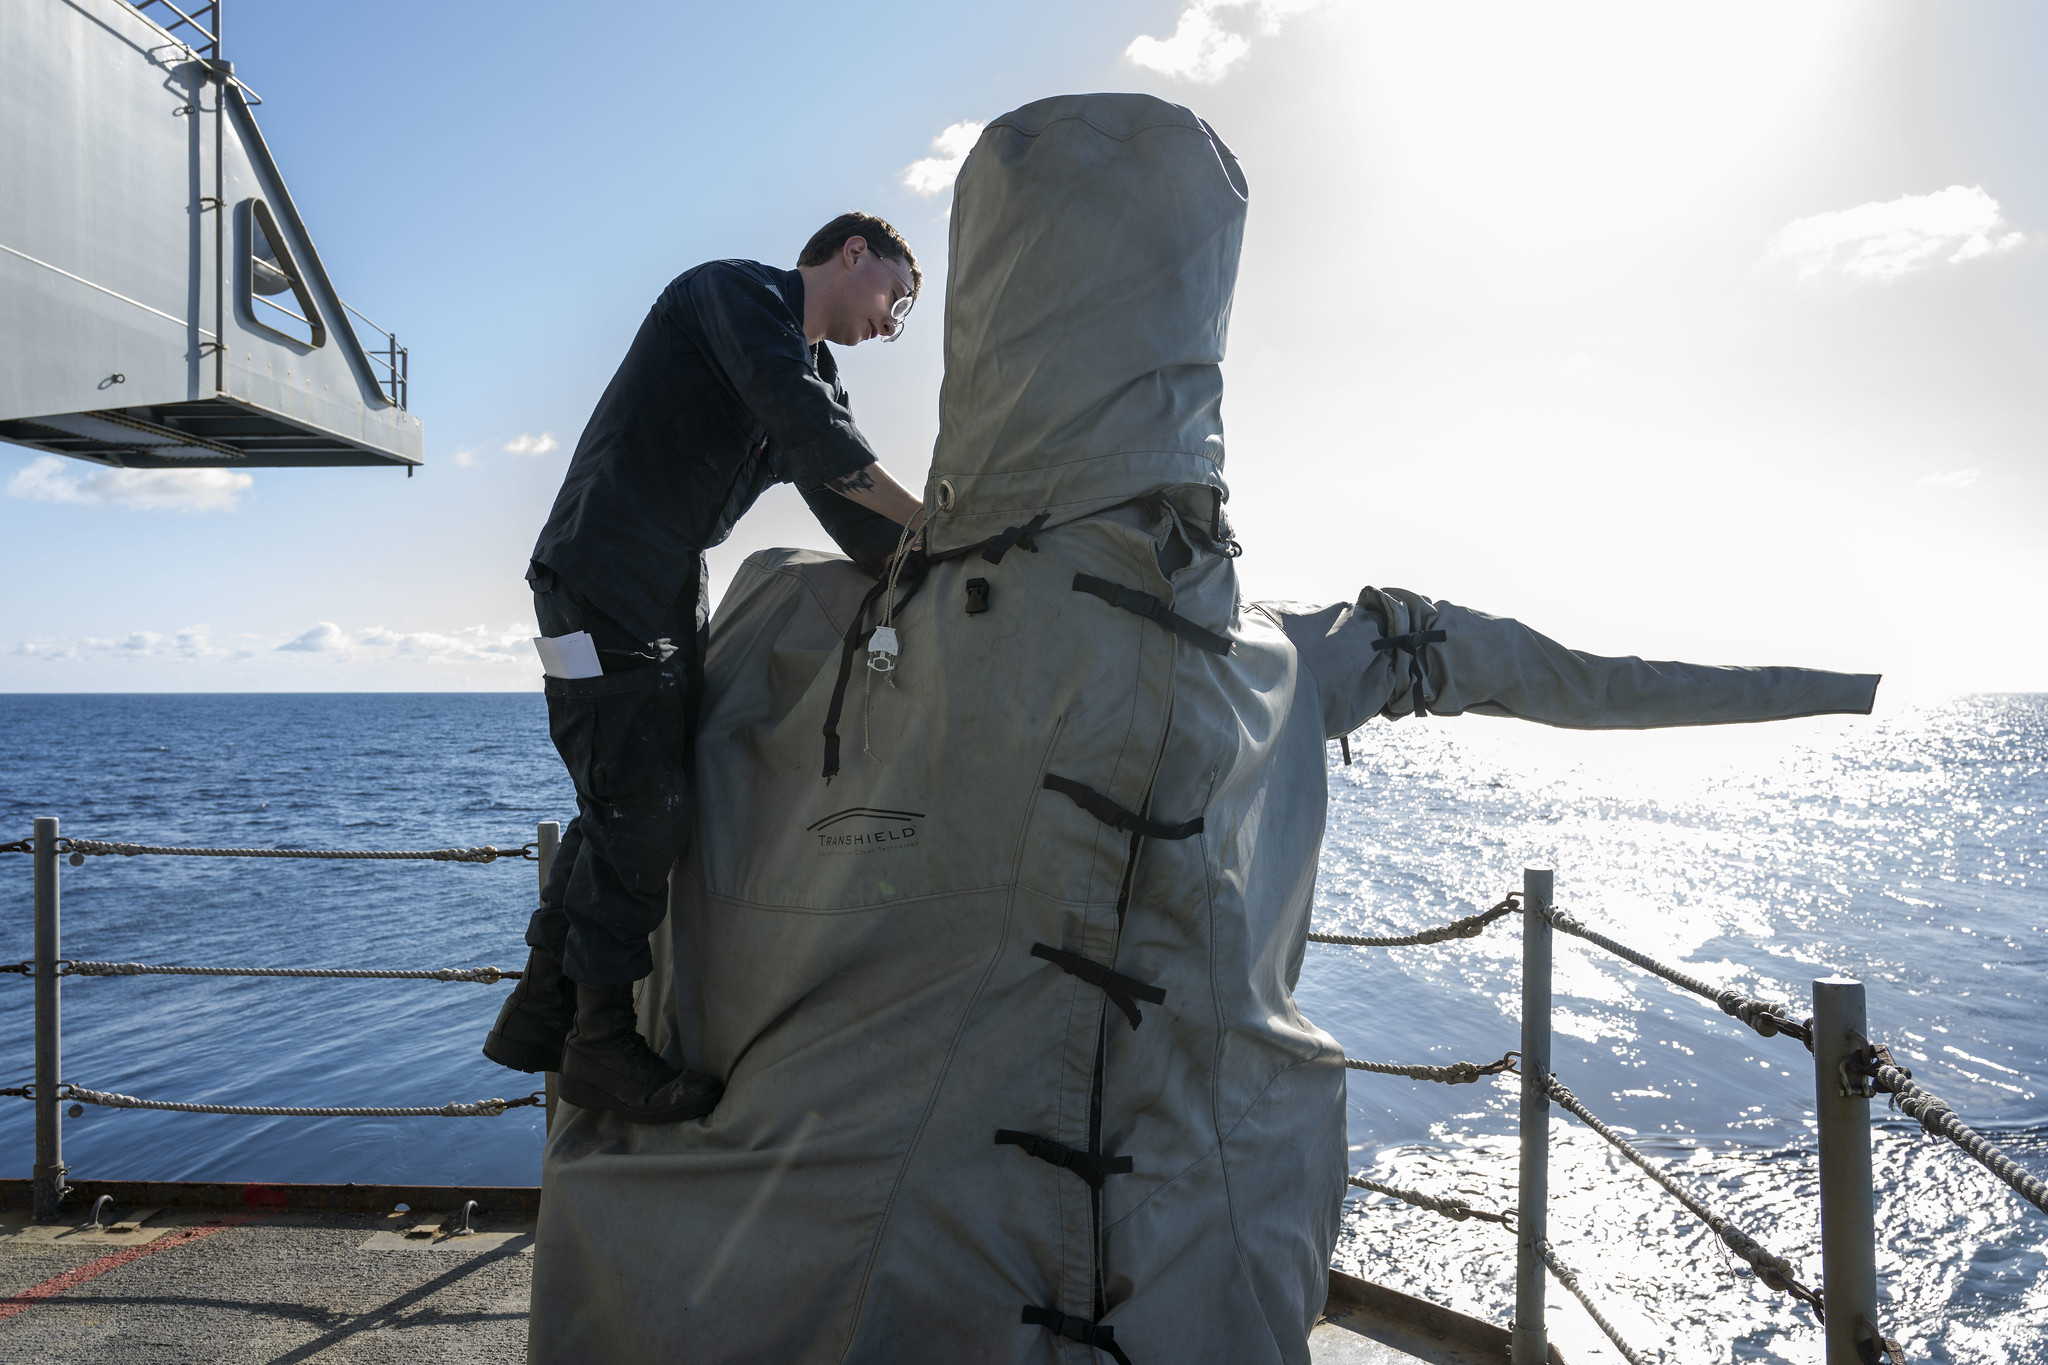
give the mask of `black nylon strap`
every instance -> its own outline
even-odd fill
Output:
[[[854,660],[860,645],[872,636],[872,630],[862,630],[867,612],[888,589],[888,580],[884,576],[862,600],[845,637],[839,671],[823,729],[825,744],[823,776],[827,786],[840,769],[840,739],[837,729]],[[897,583],[903,594],[894,602],[899,611],[910,602],[929,578],[921,573],[917,578]]]
[[[1072,590],[1091,594],[1117,607],[1150,620],[1197,647],[1219,655],[1231,654],[1233,646],[1228,638],[1214,633],[1171,611],[1155,596],[1086,574],[1075,574]]]
[[[1049,518],[1049,513],[1040,513],[1022,525],[1010,527],[991,539],[983,549],[982,556],[986,562],[998,565],[1011,548],[1021,545],[1026,549],[1035,552],[1036,548],[1031,538],[1035,532],[1041,529]]]
[[[1410,668],[1412,709],[1417,716],[1428,716],[1420,645],[1443,642],[1448,638],[1445,630],[1437,629],[1382,637],[1373,642],[1374,653],[1390,650],[1407,652],[1411,657]]]
[[[1083,784],[1048,772],[1042,783],[1044,789],[1066,795],[1090,815],[1117,830],[1146,837],[1170,840],[1185,839],[1203,831],[1204,819],[1200,816],[1179,824],[1168,824],[1139,816]]]
[[[840,770],[840,738],[837,729],[854,660],[860,644],[869,635],[862,628],[866,613],[887,588],[885,579],[876,584],[863,599],[845,636],[839,670],[823,728],[824,746],[823,778],[828,783]]]
[[[1391,649],[1405,650],[1413,655],[1421,644],[1445,642],[1447,633],[1441,629],[1426,631],[1417,631],[1395,636],[1386,636],[1374,641],[1372,646],[1375,653]]]
[[[1144,983],[1085,957],[1041,943],[1034,943],[1031,956],[1050,962],[1070,974],[1100,989],[1125,1015],[1133,1029],[1139,1027],[1143,1018],[1136,1002],[1140,1000],[1155,1004],[1163,1004],[1166,994],[1163,989]]]
[[[1059,1335],[1106,1353],[1119,1365],[1132,1365],[1130,1359],[1115,1342],[1114,1328],[1091,1322],[1086,1318],[1065,1314],[1056,1310],[1027,1305],[1023,1308],[1021,1321],[1024,1325],[1041,1326]]]
[[[1107,1175],[1130,1173],[1134,1169],[1131,1157],[1114,1157],[1075,1150],[1048,1138],[1016,1130],[997,1130],[994,1140],[997,1145],[1013,1145],[1021,1148],[1028,1154],[1058,1168],[1071,1170],[1092,1188],[1098,1191]]]

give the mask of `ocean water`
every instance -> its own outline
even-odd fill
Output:
[[[0,829],[9,840],[30,834],[34,816],[56,815],[68,835],[166,844],[417,850],[533,841],[538,821],[573,815],[574,792],[549,743],[539,694],[0,696],[0,719],[12,739],[0,756]],[[539,1079],[494,1066],[477,1051],[510,985],[384,981],[66,977],[63,992],[63,1077],[77,1085],[149,1098],[269,1105],[410,1106],[528,1095]],[[61,863],[64,957],[185,964],[410,968],[524,964],[523,929],[537,897],[537,865],[93,856],[77,869]],[[65,1157],[76,1177],[381,1183],[537,1184],[543,1123],[539,1109],[515,1109],[496,1119],[303,1119],[164,1114],[91,1107],[64,1125]],[[30,859],[0,854],[0,961],[21,962],[33,954]],[[33,1074],[31,993],[20,977],[0,976],[0,1047],[24,1080]],[[0,1106],[0,1147],[26,1176],[33,1151],[29,1104],[11,1099]]]
[[[1374,724],[1355,737],[1350,767],[1331,749],[1331,814],[1318,890],[1318,926],[1338,932],[1402,932],[1467,913],[1518,887],[1523,866],[1553,867],[1559,904],[1592,926],[1694,973],[1805,1009],[1811,979],[1842,972],[1867,982],[1872,1028],[1926,1084],[2038,1174],[2048,1172],[2048,696],[1973,697],[1861,718],[1644,734],[1579,734],[1481,718]],[[539,696],[504,695],[0,696],[0,839],[26,836],[34,815],[59,815],[68,835],[167,843],[399,849],[529,841],[537,820],[568,818],[572,792],[547,742]],[[64,1076],[89,1088],[222,1103],[412,1105],[525,1094],[529,1078],[491,1066],[476,1049],[507,987],[454,983],[68,978],[65,988]],[[1715,1008],[1563,935],[1556,946],[1554,1068],[1581,1099],[1818,1283],[1811,1058],[1793,1041],[1759,1038]],[[535,866],[97,858],[63,870],[65,956],[154,962],[409,967],[519,965]],[[1915,1361],[2048,1362],[2048,1222],[1949,1145],[1892,1115],[1875,1138],[1885,1324]],[[1803,1310],[1756,1284],[1681,1208],[1568,1116],[1553,1123],[1551,1241],[1636,1347],[1671,1360],[1813,1361],[1820,1336]],[[65,1124],[66,1157],[77,1177],[522,1184],[537,1181],[542,1123],[535,1109],[491,1119],[302,1120],[87,1110]],[[1362,1059],[1405,1062],[1490,1061],[1518,1044],[1519,928],[1511,918],[1474,941],[1393,951],[1310,945],[1298,995],[1304,1011]],[[1495,1209],[1515,1202],[1514,1078],[1452,1087],[1353,1073],[1349,1095],[1354,1170]],[[1451,1221],[1362,1194],[1349,1204],[1339,1266],[1503,1322],[1511,1306],[1512,1239],[1491,1223]],[[31,956],[30,861],[1,854],[0,961]],[[29,987],[0,975],[0,1047],[12,1085],[32,1074]],[[1574,1301],[1553,1287],[1552,1334],[1574,1359],[1617,1359]],[[25,1176],[33,1156],[29,1105],[0,1099],[0,1152]]]
[[[1523,866],[1553,868],[1557,903],[1593,928],[1694,974],[1809,1011],[1813,979],[1842,973],[1865,981],[1871,1029],[1922,1082],[2039,1176],[2048,1173],[2048,696],[1972,697],[1886,715],[1646,733],[1583,734],[1479,717],[1372,725],[1353,741],[1355,764],[1331,771],[1332,809],[1318,889],[1318,927],[1337,932],[1396,933],[1453,918],[1518,887]],[[1812,1058],[1789,1038],[1763,1039],[1707,1003],[1583,942],[1556,936],[1553,1070],[1585,1104],[1819,1285]],[[1914,1362],[2048,1362],[2048,1220],[1953,1147],[1893,1114],[1875,1140],[1883,1324]],[[1680,1360],[1817,1361],[1821,1335],[1804,1310],[1761,1286],[1683,1209],[1573,1118],[1558,1112],[1552,1127],[1550,1241],[1633,1346]],[[1504,920],[1484,937],[1447,946],[1380,950],[1311,945],[1298,995],[1302,1009],[1365,1061],[1491,1061],[1519,1044],[1519,925]],[[1515,1204],[1515,1081],[1452,1087],[1354,1073],[1349,1090],[1353,1168],[1404,1188],[1466,1195],[1480,1208]],[[1454,1223],[1372,1194],[1350,1203],[1338,1265],[1501,1322],[1512,1314],[1513,1239],[1491,1223]],[[1551,1287],[1553,1334],[1575,1359],[1618,1359],[1574,1301]]]

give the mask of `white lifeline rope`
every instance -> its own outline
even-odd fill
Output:
[[[231,847],[195,847],[151,845],[75,838],[59,840],[58,852],[74,854],[74,867],[87,855],[219,857],[357,860],[422,860],[475,863],[489,863],[501,859],[537,860],[537,843],[507,849],[491,845],[433,850],[325,850]]]
[[[241,1116],[347,1117],[496,1117],[513,1108],[545,1105],[543,1092],[514,1101],[494,1098],[471,1103],[452,1103],[436,1107],[315,1107],[245,1106],[190,1102],[145,1100],[123,1094],[95,1091],[67,1083],[58,1089],[58,1098],[106,1107]]]
[[[489,966],[474,968],[449,968],[426,970],[187,966],[74,960],[60,965],[59,975],[98,977],[168,975],[215,977],[259,977],[421,980],[490,984],[523,978],[523,973]]]

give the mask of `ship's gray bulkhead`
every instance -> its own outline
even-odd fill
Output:
[[[420,464],[422,424],[406,410],[406,356],[389,335],[357,324],[330,280],[251,113],[252,96],[218,57],[218,32],[176,22],[165,6],[108,0],[6,0],[0,11],[0,439],[115,466],[154,468]]]

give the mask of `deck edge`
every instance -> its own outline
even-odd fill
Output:
[[[152,1206],[167,1208],[253,1209],[386,1212],[403,1203],[413,1210],[454,1210],[474,1199],[482,1212],[538,1215],[541,1191],[539,1186],[417,1185],[77,1180],[69,1181],[64,1205],[88,1207],[102,1195],[110,1196],[117,1207]],[[31,1180],[0,1178],[0,1208],[32,1207]]]

